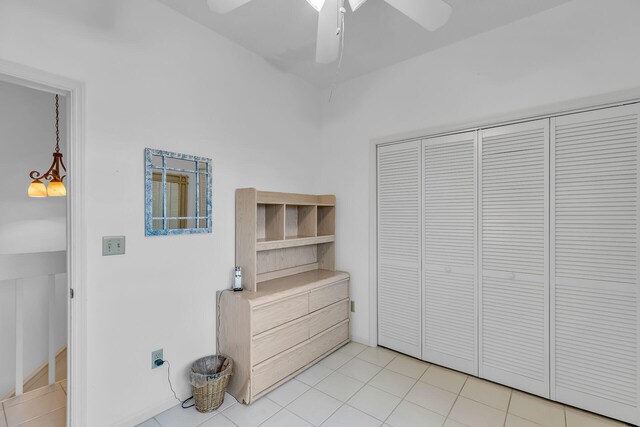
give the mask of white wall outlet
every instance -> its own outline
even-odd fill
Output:
[[[156,365],[156,361],[159,360],[163,360],[163,349],[158,349],[160,350],[153,351],[151,355],[151,364],[152,369],[155,369],[162,365]]]
[[[351,312],[355,312],[355,301],[351,300],[350,303],[350,310]]]
[[[125,253],[125,236],[103,236],[102,245],[102,256],[121,255]]]

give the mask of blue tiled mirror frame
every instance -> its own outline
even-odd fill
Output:
[[[145,148],[145,236],[172,235],[197,234],[212,233],[212,172],[211,159],[207,158],[149,148]],[[206,176],[206,218],[198,216],[192,217],[185,217],[185,219],[195,219],[196,226],[202,219],[206,219],[206,227],[198,228],[167,229],[167,220],[166,215],[154,219],[163,219],[163,225],[162,229],[153,230],[153,214],[152,210],[153,204],[153,173],[154,169],[162,172],[162,194],[166,194],[166,174],[167,170],[166,161],[167,158],[171,158],[196,162],[196,169],[195,171],[172,168],[171,171],[198,173],[199,168],[202,163],[206,164],[205,172]],[[162,158],[162,167],[158,167],[154,168],[152,160],[154,155]],[[196,209],[196,216],[200,212],[199,207],[199,198],[195,197]],[[195,189],[197,195],[199,191],[199,180],[195,179]],[[163,206],[163,214],[167,207]]]

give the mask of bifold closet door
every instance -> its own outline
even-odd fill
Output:
[[[552,248],[551,252],[552,378],[552,398],[573,405],[640,425],[638,346],[640,342],[638,275],[639,213],[639,105],[638,104],[552,118]]]
[[[378,297],[378,344],[418,358],[421,357],[421,248],[420,240],[421,230],[421,141],[405,143],[379,147],[377,151],[377,257],[378,279],[377,287]]]
[[[477,319],[476,276],[476,145],[477,131],[423,140],[423,265],[423,359],[477,376]]]
[[[479,340],[479,376],[545,397],[549,397],[549,307],[548,252],[549,217],[548,209],[549,181],[549,119],[482,130],[479,145],[480,156],[479,187],[479,316],[480,325]]]

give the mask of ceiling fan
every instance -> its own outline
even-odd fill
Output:
[[[319,12],[316,52],[316,62],[326,64],[333,62],[339,58],[341,41],[344,30],[344,15],[346,11],[344,5],[346,0],[306,0],[310,5]],[[442,26],[447,22],[452,11],[452,7],[442,0],[384,0],[393,7],[429,31],[434,31]],[[229,12],[247,3],[252,0],[207,0],[209,8],[214,12],[222,14]],[[349,5],[354,12],[368,0],[348,0]]]

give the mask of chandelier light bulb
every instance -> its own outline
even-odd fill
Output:
[[[47,189],[47,195],[51,197],[67,196],[66,195],[66,189],[63,183],[58,179],[54,179],[48,184]]]
[[[46,197],[47,195],[47,189],[44,183],[36,178],[29,186],[28,189],[28,196],[31,197]]]

